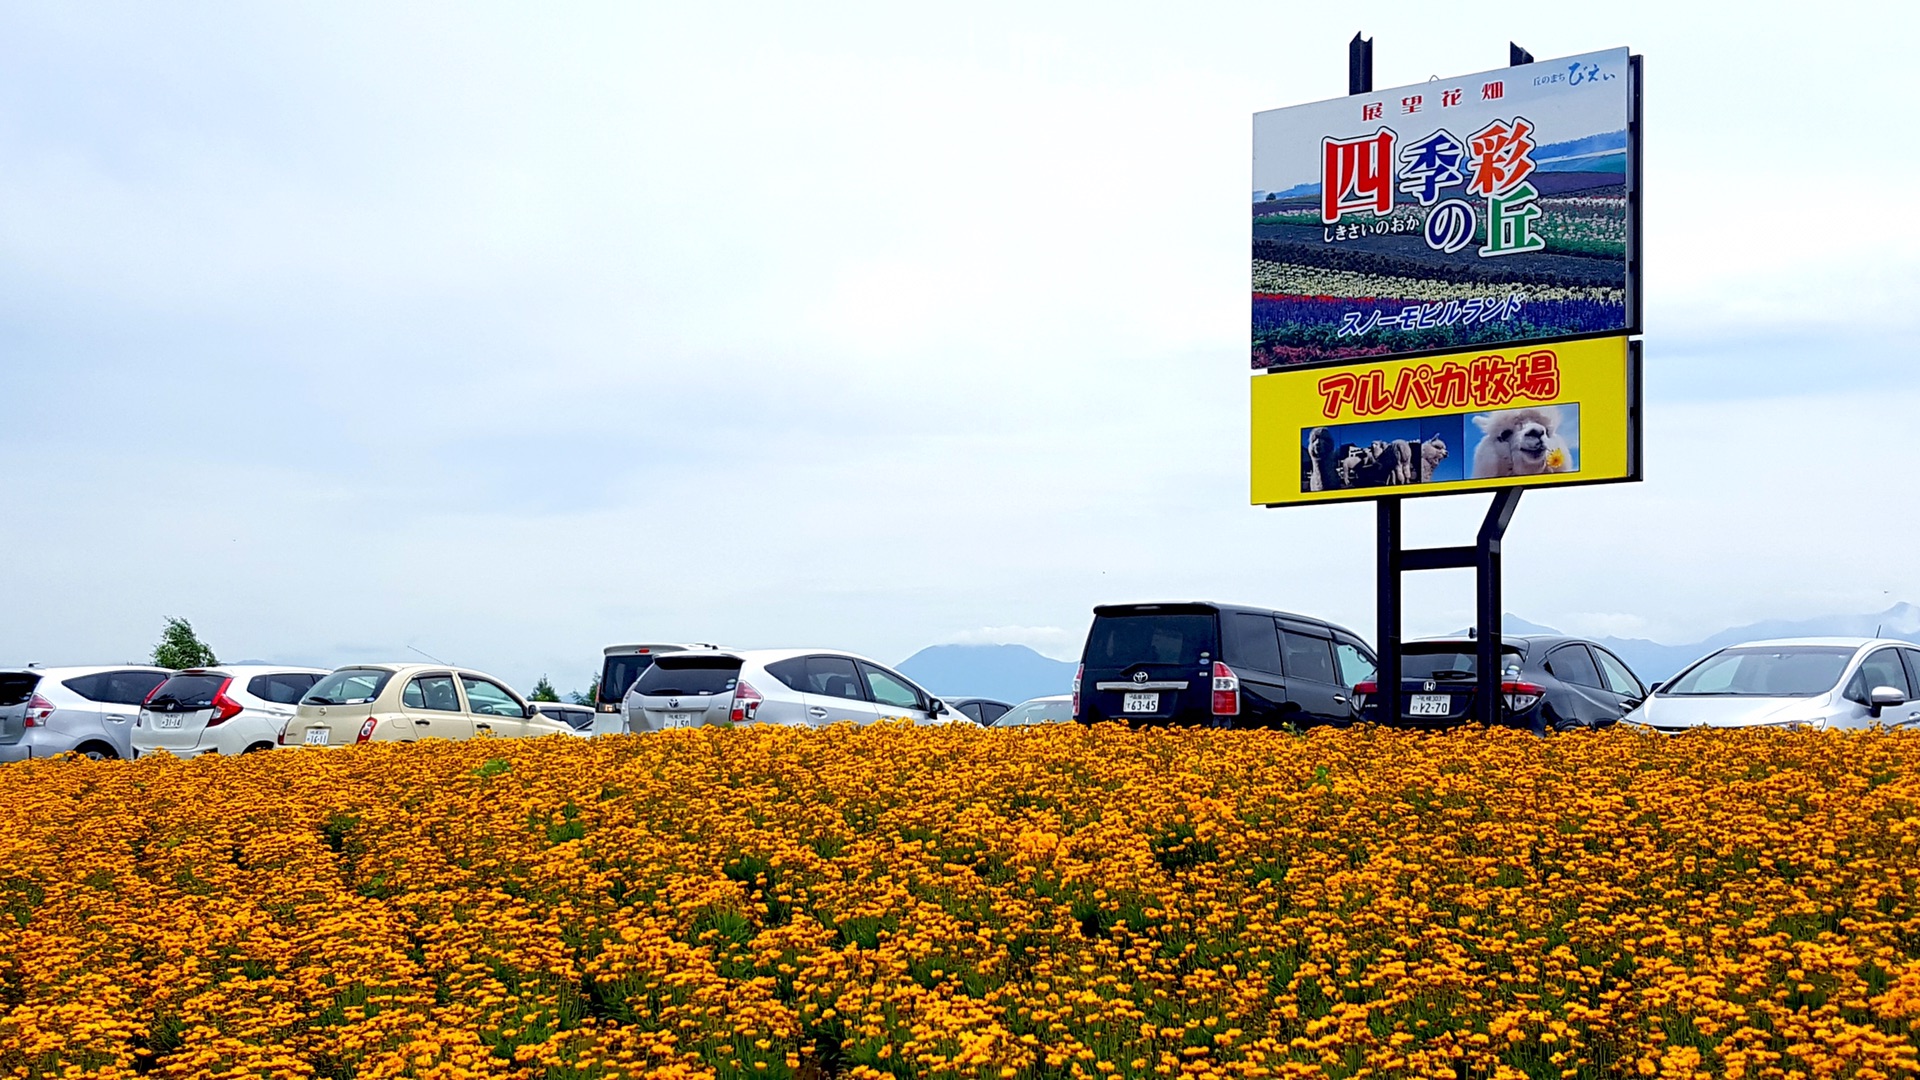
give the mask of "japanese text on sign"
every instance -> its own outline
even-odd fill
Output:
[[[1390,387],[1382,370],[1341,371],[1321,378],[1316,387],[1322,401],[1322,414],[1330,420],[1344,415],[1365,416],[1397,412],[1411,408],[1485,408],[1506,405],[1520,399],[1551,401],[1560,394],[1559,360],[1554,350],[1542,349],[1509,359],[1498,355],[1482,356],[1465,365],[1449,361],[1437,367],[1426,364],[1401,370]]]

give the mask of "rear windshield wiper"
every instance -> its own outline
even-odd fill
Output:
[[[1436,680],[1452,680],[1471,679],[1475,677],[1475,673],[1471,671],[1452,669],[1433,672],[1428,678]]]
[[[337,705],[342,703],[328,697],[320,696],[310,696],[304,700],[310,703],[325,705]]]

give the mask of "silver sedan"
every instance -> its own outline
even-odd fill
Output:
[[[636,680],[621,703],[628,731],[647,732],[721,724],[771,723],[792,726],[822,726],[839,722],[866,724],[885,719],[903,719],[919,724],[945,724],[966,718],[901,674],[857,654],[832,650],[787,649],[783,650],[694,650],[662,654]]]

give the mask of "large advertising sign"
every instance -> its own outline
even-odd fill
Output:
[[[1639,344],[1617,337],[1425,357],[1273,371],[1252,380],[1252,502],[1275,505],[1481,490],[1511,486],[1554,485],[1639,480]]]
[[[1638,333],[1639,60],[1620,48],[1259,113],[1253,115],[1252,366],[1255,370]]]

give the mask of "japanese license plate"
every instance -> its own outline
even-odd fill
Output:
[[[1414,694],[1410,697],[1409,714],[1415,716],[1435,716],[1442,717],[1450,715],[1452,710],[1451,695]]]
[[[157,729],[179,729],[183,727],[184,716],[180,714],[157,714],[152,714],[153,726]]]
[[[1123,701],[1123,713],[1156,713],[1159,708],[1159,693],[1125,693]]]
[[[692,720],[692,714],[686,713],[668,713],[663,715],[664,726],[671,728],[683,728],[689,726]]]
[[[324,746],[329,745],[330,729],[325,727],[307,728],[304,741],[306,745]]]

